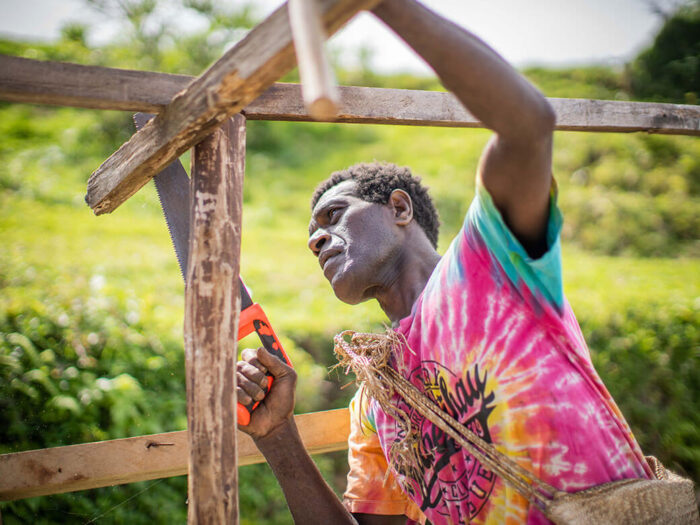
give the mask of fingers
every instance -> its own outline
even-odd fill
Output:
[[[258,360],[263,366],[267,367],[267,369],[276,379],[294,373],[293,369],[277,357],[271,354],[264,348],[260,347],[257,351],[257,356]]]
[[[267,388],[268,381],[266,376],[256,367],[251,364],[241,360],[237,365],[237,384],[240,403],[247,404],[252,400],[259,401],[264,398]]]
[[[296,382],[296,374],[293,369],[261,347],[256,350],[250,349],[244,349],[241,354],[241,359],[237,364],[237,391],[238,401],[244,405],[248,405],[254,402],[263,400],[268,392],[268,378],[267,373],[278,379],[282,379],[284,383],[291,384],[293,389]]]
[[[267,372],[267,367],[260,362],[257,356],[258,350],[254,349],[246,348],[241,353],[241,357],[242,361],[245,361],[256,367],[264,374]]]
[[[265,396],[267,390],[268,380],[265,374],[267,368],[257,359],[255,350],[245,349],[242,353],[242,360],[237,363],[237,393],[238,399],[242,404],[247,405],[254,401],[261,401]]]

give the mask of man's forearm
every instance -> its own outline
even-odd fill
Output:
[[[324,480],[313,461],[305,449],[293,420],[277,428],[264,437],[256,440],[256,444],[265,457],[273,471],[284,493],[295,523],[311,523],[356,524],[355,520],[342,504]]]
[[[385,0],[372,11],[398,34],[421,56],[431,65],[445,86],[452,91],[471,112],[489,128],[504,136],[518,137],[535,133],[541,128],[551,131],[554,115],[546,99],[526,80],[492,49],[473,34],[445,19],[413,0]]]

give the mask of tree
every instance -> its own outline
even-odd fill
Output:
[[[106,16],[112,23],[116,21],[122,29],[118,38],[113,44],[123,50],[128,49],[128,56],[121,56],[121,60],[131,62],[130,67],[181,73],[200,74],[202,69],[219,57],[225,48],[236,42],[255,24],[252,3],[245,2],[236,4],[211,0],[85,0],[89,6]]]
[[[697,104],[700,91],[700,0],[695,0],[677,9],[675,13],[667,17],[652,46],[640,54],[629,66],[628,74],[631,90],[636,97],[647,99],[670,102]]]

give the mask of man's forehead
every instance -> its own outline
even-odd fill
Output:
[[[346,180],[333,186],[323,193],[314,207],[314,212],[317,210],[322,208],[325,204],[334,199],[340,197],[357,197],[357,186],[355,181],[351,180]]]
[[[311,235],[317,227],[316,218],[326,205],[331,203],[335,200],[341,200],[347,197],[356,197],[356,183],[352,180],[347,180],[333,186],[323,193],[317,202],[313,209],[309,225],[309,234]]]

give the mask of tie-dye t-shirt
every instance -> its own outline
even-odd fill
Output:
[[[589,353],[577,322],[563,294],[559,236],[561,218],[553,185],[547,236],[548,251],[536,260],[531,259],[505,224],[484,186],[477,182],[477,194],[467,214],[462,230],[440,261],[408,317],[401,320],[396,330],[405,337],[407,345],[396,359],[398,369],[440,407],[544,481],[569,492],[620,479],[653,476],[625,420],[591,364]],[[350,471],[344,502],[351,512],[378,514],[405,514],[422,522],[426,517],[433,523],[542,523],[548,521],[520,495],[409,406],[396,399],[410,415],[414,426],[420,430],[419,456],[423,459],[418,479],[393,473],[385,481],[386,459],[390,445],[399,437],[397,423],[373,400],[357,395],[351,405],[352,430],[349,442]]]

